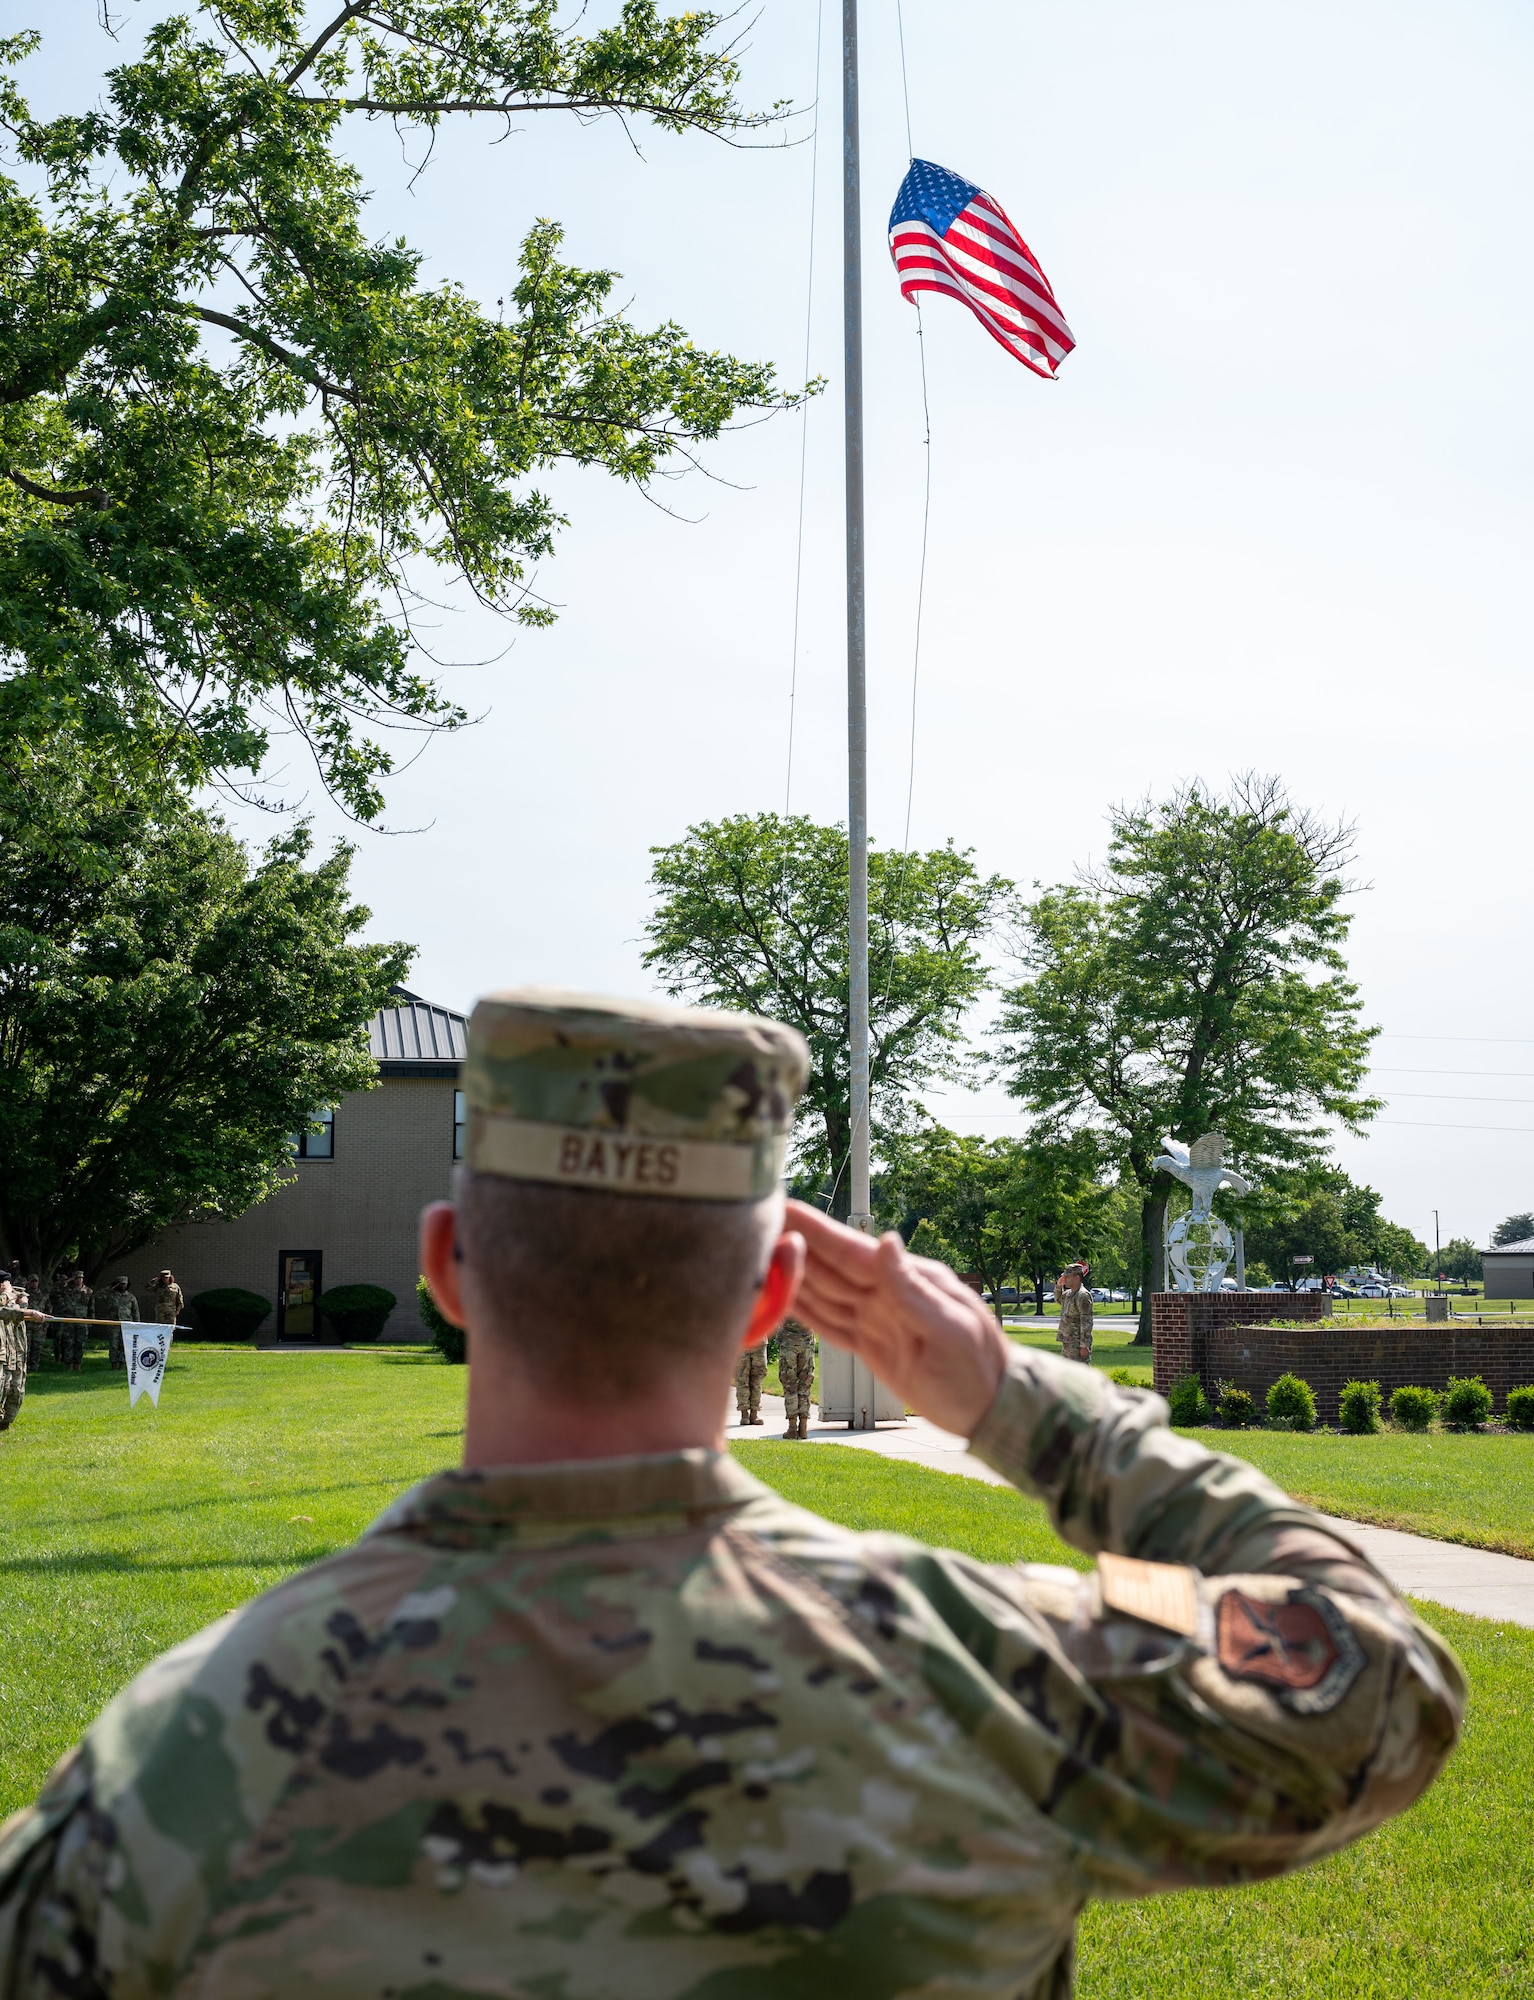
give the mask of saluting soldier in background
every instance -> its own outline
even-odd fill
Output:
[[[1066,1267],[1053,1289],[1060,1312],[1057,1335],[1065,1359],[1090,1364],[1093,1345],[1093,1303],[1085,1282],[1089,1268],[1083,1262]]]
[[[92,1317],[93,1297],[82,1270],[72,1272],[67,1283],[56,1292],[52,1305],[53,1316],[59,1323],[55,1329],[55,1353],[62,1367],[68,1372],[81,1372],[89,1329],[85,1323]]]
[[[785,1439],[806,1439],[813,1388],[816,1354],[814,1334],[796,1319],[787,1318],[777,1336],[780,1380],[784,1396],[786,1420]]]
[[[125,1338],[121,1330],[122,1325],[139,1321],[139,1305],[130,1288],[130,1279],[125,1275],[116,1279],[107,1294],[108,1305],[105,1317],[115,1316],[120,1324],[109,1333],[109,1363],[112,1369],[126,1369]]]
[[[400,1990],[658,1999],[727,1994],[1067,2000],[1083,1904],[1264,1878],[1317,1861],[1411,1805],[1455,1746],[1466,1704],[1459,1663],[1360,1553],[1256,1469],[1168,1430],[1165,1402],[1011,1341],[955,1272],[782,1198],[783,1149],[810,1056],[796,1032],[763,1018],[533,991],[481,1000],[468,1027],[466,1162],[423,1218],[421,1268],[444,1315],[470,1331],[465,1463],[403,1495],[355,1544],[223,1617],[130,1682],[0,1839],[0,1990],[12,2000],[147,1993],[348,1996]],[[1048,1508],[1052,1524],[1096,1569],[986,1563],[894,1534],[859,1534],[785,1501],[723,1449],[736,1355],[770,1336],[798,1296],[803,1323],[852,1352],[894,1393]]]
[[[163,1268],[148,1289],[152,1301],[153,1323],[164,1325],[178,1323],[184,1307],[183,1294],[171,1271]]]

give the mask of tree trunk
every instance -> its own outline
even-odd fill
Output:
[[[1133,1344],[1148,1347],[1152,1345],[1151,1296],[1163,1287],[1164,1228],[1167,1197],[1166,1190],[1156,1193],[1153,1188],[1144,1192],[1141,1211],[1141,1300],[1138,1325]]]

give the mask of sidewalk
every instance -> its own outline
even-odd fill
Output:
[[[1400,1591],[1462,1612],[1534,1628],[1534,1561],[1327,1516],[1341,1535],[1355,1544]],[[869,1433],[812,1421],[807,1442],[845,1446],[1002,1486],[1008,1482],[968,1452],[966,1440],[914,1416],[900,1424],[889,1424]],[[737,1428],[732,1400],[727,1439],[781,1440],[785,1422],[782,1399],[767,1397],[762,1402],[763,1427]]]

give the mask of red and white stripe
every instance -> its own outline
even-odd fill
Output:
[[[922,290],[943,293],[967,305],[996,340],[1025,365],[1045,378],[1055,380],[1057,365],[1076,345],[1046,278],[1029,249],[998,204],[983,192],[968,203],[941,238],[927,222],[903,221],[889,235],[902,295],[911,301]]]

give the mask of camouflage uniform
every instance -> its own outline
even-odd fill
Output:
[[[149,1284],[148,1291],[151,1300],[154,1324],[174,1324],[179,1321],[184,1309],[184,1300],[181,1287],[172,1280],[168,1285],[157,1278]]]
[[[757,1347],[742,1352],[737,1363],[734,1382],[739,1424],[761,1424],[760,1403],[768,1365],[764,1347]]]
[[[1061,1534],[1101,1560],[1097,1571],[989,1565],[888,1534],[859,1535],[795,1507],[714,1452],[441,1474],[404,1497],[353,1547],[288,1580],[173,1651],[122,1692],[0,1841],[0,1989],[12,2000],[98,1995],[543,1994],[594,2000],[766,2000],[846,1986],[864,2000],[923,1995],[1060,2000],[1071,1991],[1075,1918],[1086,1899],[1258,1880],[1321,1858],[1406,1806],[1429,1784],[1458,1737],[1466,1691],[1457,1661],[1365,1562],[1254,1469],[1167,1430],[1161,1399],[1019,1348],[971,1448],[1048,1508]]]
[[[805,1436],[810,1415],[816,1355],[814,1335],[796,1320],[787,1319],[778,1334],[779,1371],[790,1435]]]
[[[5,1286],[6,1298],[0,1301],[0,1432],[8,1429],[18,1415],[24,1398],[28,1360],[27,1325],[10,1302],[10,1286]]]
[[[29,1372],[41,1369],[44,1342],[49,1330],[42,1321],[30,1321],[26,1323],[27,1335],[27,1366]],[[31,1273],[11,1282],[25,1292],[27,1304],[41,1313],[48,1310],[46,1289],[37,1273]]]
[[[90,1328],[83,1323],[92,1317],[93,1293],[82,1283],[78,1285],[71,1283],[56,1290],[49,1311],[62,1323],[54,1329],[55,1355],[62,1366],[76,1372],[82,1364]]]
[[[1057,1283],[1055,1290],[1060,1306],[1060,1314],[1057,1334],[1065,1359],[1086,1363],[1090,1363],[1093,1343],[1093,1303],[1085,1284],[1071,1291]]]
[[[139,1321],[139,1307],[135,1296],[129,1291],[120,1291],[113,1287],[106,1295],[107,1302],[104,1317],[117,1317],[120,1325],[109,1333],[109,1365],[114,1370],[126,1368],[125,1338],[120,1326]]]

